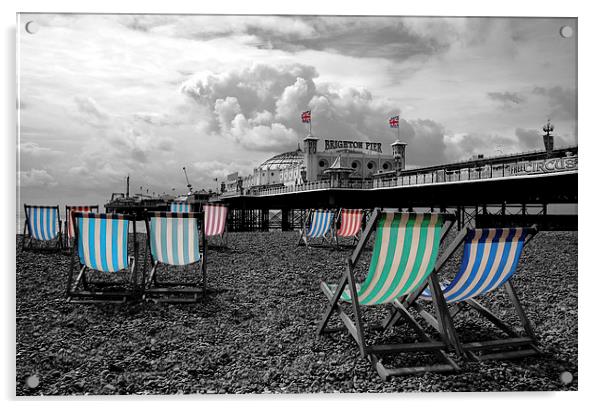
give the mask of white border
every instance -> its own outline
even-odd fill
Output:
[[[2,316],[5,330],[2,339],[5,368],[2,372],[3,397],[10,406],[33,405],[56,407],[81,407],[81,399],[65,401],[54,398],[39,400],[15,400],[14,292],[15,250],[15,171],[16,167],[15,142],[15,24],[17,11],[26,12],[42,11],[107,12],[262,14],[337,14],[356,15],[369,14],[406,15],[507,16],[558,16],[579,18],[579,124],[581,148],[580,163],[580,196],[579,215],[582,222],[579,237],[579,393],[489,393],[465,394],[323,395],[254,396],[218,398],[214,401],[206,399],[179,399],[177,405],[198,407],[204,405],[225,404],[229,406],[274,407],[289,406],[306,408],[308,403],[321,405],[357,404],[365,406],[368,400],[377,407],[439,405],[447,408],[460,407],[485,407],[490,408],[513,406],[578,407],[598,399],[598,381],[600,374],[600,310],[597,301],[600,284],[599,276],[601,268],[594,258],[599,251],[598,238],[601,232],[597,206],[600,196],[600,170],[598,165],[600,152],[599,119],[600,80],[599,14],[594,2],[557,1],[529,2],[522,0],[507,0],[503,2],[465,1],[428,1],[410,2],[373,0],[361,2],[327,2],[323,0],[300,0],[295,2],[250,0],[244,1],[191,2],[182,0],[131,2],[120,0],[106,0],[91,2],[56,0],[51,1],[31,0],[4,0],[0,7],[4,38],[2,111],[3,119],[3,215],[0,227],[2,233],[1,254],[4,261],[3,282],[5,312]],[[105,409],[108,400],[114,406],[129,406],[135,401],[153,407],[163,407],[170,398],[139,399],[132,396],[118,399],[97,398],[84,404]]]

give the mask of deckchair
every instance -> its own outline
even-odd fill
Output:
[[[335,237],[336,245],[339,246],[339,239],[344,238],[352,238],[353,240],[352,245],[354,245],[358,239],[361,230],[364,217],[364,213],[362,209],[341,209],[338,215],[336,224],[340,221],[340,226],[336,232]]]
[[[225,205],[207,204],[203,206],[204,218],[204,230],[207,241],[209,237],[219,237],[219,245],[223,247],[227,247],[227,223],[228,207]]]
[[[333,313],[338,313],[346,329],[358,344],[361,356],[369,360],[381,378],[385,380],[392,376],[430,372],[456,371],[460,368],[445,351],[453,346],[448,325],[450,321],[447,314],[436,279],[433,274],[440,243],[450,230],[456,216],[445,213],[411,213],[383,212],[379,209],[375,209],[352,254],[347,260],[347,271],[336,285],[321,282],[320,286],[328,300],[328,305],[318,326],[318,335],[334,331],[327,328],[327,324]],[[367,345],[364,333],[364,326],[360,306],[370,307],[379,305],[389,306],[400,313],[419,336],[420,342],[394,344]],[[399,300],[409,296],[426,284],[432,289],[436,300],[436,312],[442,323],[437,329],[442,340],[438,341],[432,339]],[[410,367],[386,368],[382,361],[382,356],[397,353],[420,352],[432,352],[444,363]],[[354,269],[373,231],[375,231],[375,240],[368,274],[362,283],[356,283]],[[354,319],[350,318],[344,310],[344,303],[351,304]]]
[[[39,243],[37,249],[60,251],[63,247],[60,215],[59,206],[41,206],[24,204],[25,216],[22,244],[22,250],[34,249],[34,242]],[[48,246],[43,244],[48,242]]]
[[[442,283],[442,293],[449,309],[452,321],[463,309],[472,309],[509,336],[509,337],[486,340],[460,343],[457,333],[452,325],[452,336],[456,337],[460,348],[469,356],[476,360],[499,359],[523,357],[540,353],[534,331],[517,296],[511,280],[516,270],[524,246],[537,232],[536,225],[528,228],[506,228],[464,229],[448,249],[436,271],[440,270],[448,259],[460,245],[464,244],[464,251],[459,271],[451,281]],[[523,327],[524,334],[520,335],[513,327],[502,320],[475,299],[481,295],[503,288],[506,292]],[[437,320],[419,306],[417,300],[409,299],[405,303],[415,303],[421,314],[431,325],[438,325]],[[420,295],[421,299],[431,301],[434,295],[426,288]],[[397,316],[384,324],[389,327],[396,323]]]
[[[312,243],[309,240],[316,239],[321,239],[321,244],[323,244],[326,240],[328,244],[332,244],[334,236],[333,222],[334,220],[334,212],[330,210],[313,209],[308,212],[302,227],[297,245],[301,244],[303,242],[307,247],[311,247]],[[308,222],[311,221],[309,228],[308,227]]]
[[[137,271],[136,262],[138,251],[136,236],[135,216],[119,214],[105,214],[74,212],[75,228],[75,241],[77,245],[73,247],[70,272],[68,277],[67,290],[67,302],[88,303],[123,303],[129,298],[134,298],[139,296],[136,273]],[[88,274],[91,270],[102,274],[111,275],[114,280],[102,281],[98,280],[92,281]],[[134,239],[132,256],[128,256],[128,234],[131,226]],[[125,276],[125,280],[117,281],[118,275]],[[74,281],[74,276],[77,271],[77,276]]]
[[[198,300],[198,295],[206,293],[206,244],[203,232],[201,213],[148,212],[146,216],[147,244],[146,250],[150,251],[151,269],[149,274],[145,279],[144,294],[143,298],[159,302],[194,302]],[[157,271],[160,265],[177,269],[187,269],[198,265],[201,284],[181,282],[159,282],[157,278]],[[199,229],[201,237],[199,240]]]
[[[99,209],[99,205],[88,205],[84,206],[65,206],[65,211],[66,219],[64,223],[65,225],[65,248],[71,248],[75,237],[75,222],[73,218],[73,213],[76,212],[84,212],[82,213],[93,212],[98,213]]]
[[[188,203],[184,202],[171,202],[170,207],[170,212],[179,213],[185,213],[192,212],[192,205]]]

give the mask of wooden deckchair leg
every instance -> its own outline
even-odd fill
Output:
[[[332,298],[328,300],[329,304],[326,310],[323,315],[322,319],[319,324],[317,330],[317,335],[322,335],[324,332],[328,321],[337,307],[339,299],[343,293],[345,287],[348,283],[348,277],[345,273],[340,280],[336,290]]]
[[[351,260],[349,257],[347,260],[347,271],[349,286],[350,296],[351,294],[352,306],[355,320],[357,335],[357,342],[360,349],[360,353],[362,357],[366,357],[366,347],[364,335],[359,302],[355,280],[353,276],[353,272]]]
[[[440,287],[437,273],[433,271],[428,280],[431,292],[435,311],[437,318],[440,333],[447,346],[451,344],[459,355],[463,355],[463,351],[461,347],[459,339],[455,330],[451,316],[449,312],[448,307],[441,289]]]
[[[502,321],[494,314],[485,307],[473,299],[465,300],[468,305],[490,321],[499,328],[505,332],[512,337],[518,337],[518,334]]]
[[[82,284],[86,290],[88,288],[87,281],[85,276],[85,272],[86,266],[82,266],[82,267],[79,272],[78,276],[76,279],[74,284],[73,285],[73,289],[76,289],[79,285],[79,284],[81,280]]]
[[[400,317],[405,318],[406,322],[412,327],[417,334],[421,341],[426,342],[432,341],[428,335],[420,325],[409,312],[403,304],[396,299],[393,303],[394,308],[399,312]],[[452,368],[457,371],[459,370],[459,366],[450,358],[446,352],[441,349],[433,351]]]
[[[27,226],[28,222],[26,217],[25,223],[23,228],[22,245],[22,250],[23,252],[26,248],[26,244],[25,246],[26,240],[26,236]]]
[[[504,287],[508,295],[516,310],[520,320],[527,335],[535,340],[535,334],[526,314],[517,296],[513,285],[509,279],[504,285]]]
[[[70,262],[70,266],[68,278],[67,287],[67,296],[71,295],[71,291],[73,280],[73,272],[75,265],[75,249],[72,249],[71,253]]]

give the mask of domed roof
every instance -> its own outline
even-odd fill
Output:
[[[297,149],[297,150],[280,154],[277,155],[267,160],[260,165],[259,164],[259,169],[262,170],[283,169],[299,165],[304,163],[304,157],[302,149]]]

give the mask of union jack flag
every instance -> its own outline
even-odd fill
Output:
[[[311,122],[311,111],[309,110],[310,111],[306,111],[301,114],[301,118],[303,123],[307,123]]]
[[[389,119],[389,124],[391,128],[399,128],[399,115],[395,116],[394,116]]]

